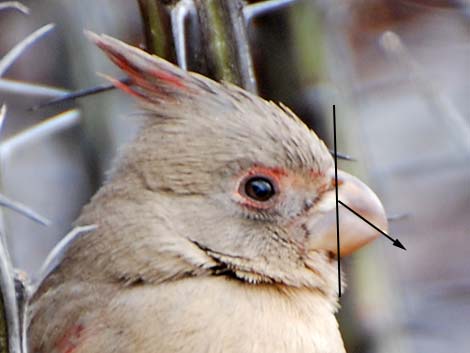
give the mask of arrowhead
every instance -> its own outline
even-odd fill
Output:
[[[404,250],[407,250],[403,245],[398,239],[396,239],[393,241],[393,245]]]

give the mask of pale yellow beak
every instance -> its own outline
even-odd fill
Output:
[[[388,223],[384,209],[380,201],[374,192],[357,178],[349,174],[342,171],[338,171],[338,199],[384,232],[388,232]],[[308,249],[322,249],[330,251],[337,254],[337,233],[336,210],[336,198],[334,186],[334,170],[331,170],[332,189],[322,194],[316,204],[310,212],[311,216],[305,224],[309,234]],[[340,256],[348,255],[380,236],[379,232],[343,206],[338,203],[339,219]]]

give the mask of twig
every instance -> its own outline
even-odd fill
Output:
[[[172,37],[171,36],[170,17],[167,9],[161,1],[149,0],[138,0],[139,5],[145,32],[147,50],[152,53],[171,61],[173,61],[175,56]]]
[[[218,1],[214,0],[204,1],[200,0],[196,2],[196,8],[200,18],[200,23],[203,40],[204,50],[210,73],[212,78],[233,83],[253,93],[257,93],[257,85],[255,77],[253,63],[248,43],[246,23],[243,13],[243,4],[241,0],[224,0]]]
[[[5,341],[1,343],[6,349],[6,342],[8,347],[7,353],[21,353],[21,341],[19,317],[14,278],[14,271],[12,267],[10,257],[3,241],[0,244],[0,285],[1,289],[3,310],[5,317],[5,324],[8,326],[4,329],[5,335]],[[2,234],[2,239],[4,239]]]

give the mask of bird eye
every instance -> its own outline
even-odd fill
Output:
[[[245,183],[245,194],[254,200],[262,202],[268,201],[272,197],[273,197],[275,193],[275,189],[273,185],[269,179],[262,177],[254,177],[250,179]]]

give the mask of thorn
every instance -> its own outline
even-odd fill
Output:
[[[9,79],[1,78],[0,81],[0,91],[21,95],[40,96],[46,97],[51,99],[69,93],[69,91],[62,89],[58,88],[29,82],[13,80]]]
[[[26,15],[28,15],[30,12],[29,8],[19,2],[15,1],[8,1],[0,3],[0,11],[2,10],[9,9],[13,9],[18,11]]]
[[[21,147],[27,144],[30,144],[42,138],[47,137],[57,132],[76,125],[80,120],[80,113],[76,108],[53,116],[11,137],[0,143],[0,154],[2,158],[7,158],[16,148]]]
[[[396,239],[393,241],[393,245],[406,251],[407,250],[403,245],[398,239]]]
[[[175,45],[175,49],[178,66],[187,71],[187,60],[186,39],[185,35],[186,29],[186,20],[190,14],[193,15],[195,14],[195,6],[193,0],[183,0],[178,2],[175,7],[171,11],[171,15],[172,29]]]
[[[38,214],[26,206],[18,202],[9,199],[3,195],[0,194],[0,205],[12,210],[42,225],[48,226],[52,223],[48,219]]]
[[[29,108],[30,111],[34,111],[48,106],[55,105],[69,101],[79,98],[92,95],[111,90],[115,89],[117,87],[113,84],[109,84],[108,83],[100,85],[94,87],[88,88],[65,94],[59,97],[37,105]],[[124,78],[118,79],[118,81],[125,84],[129,84],[131,80],[128,77]]]
[[[254,18],[261,15],[280,9],[289,5],[295,2],[297,0],[270,0],[247,5],[243,9],[243,14],[246,22],[248,23]]]
[[[408,218],[411,214],[406,212],[405,213],[401,213],[393,215],[387,216],[387,220],[390,222],[396,221]]]
[[[80,226],[74,228],[59,241],[49,253],[46,258],[41,267],[35,281],[31,286],[30,293],[31,296],[36,292],[40,285],[50,272],[60,263],[63,258],[66,251],[75,240],[79,237],[95,230],[99,227],[93,223],[92,225]]]
[[[349,155],[338,152],[337,153],[337,158],[340,159],[350,161],[357,161],[356,158],[353,157]],[[334,156],[335,153],[333,149],[332,151],[331,148],[329,151],[332,156]]]
[[[0,77],[2,76],[22,53],[32,45],[41,37],[46,34],[54,28],[55,24],[49,24],[40,28],[29,35],[17,44],[5,55],[0,60]]]
[[[0,132],[1,132],[5,118],[7,109],[6,104],[2,104],[2,106],[0,108]]]

